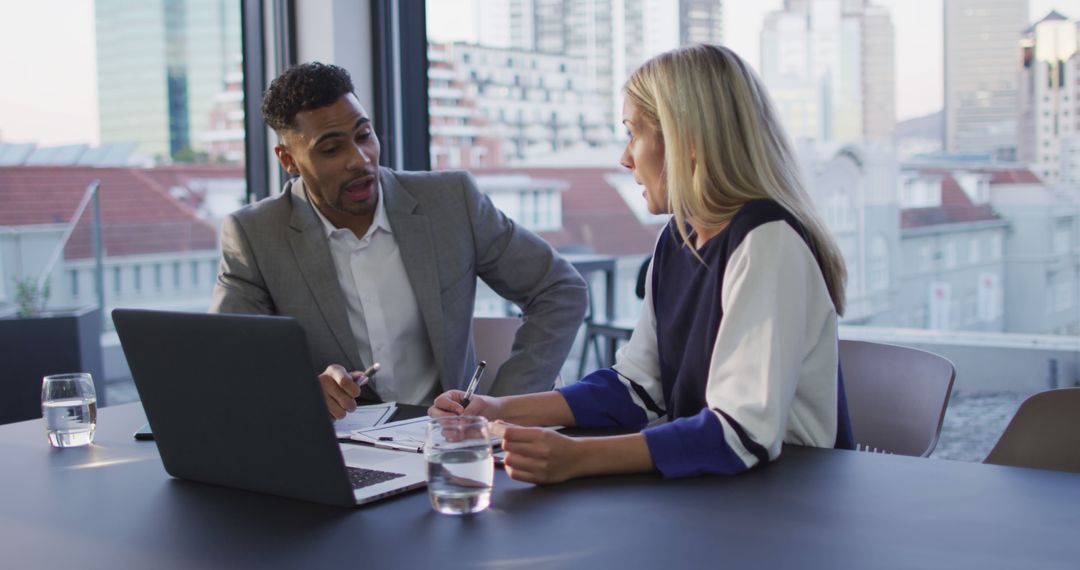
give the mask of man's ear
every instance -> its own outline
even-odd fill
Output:
[[[300,174],[300,173],[293,156],[287,147],[283,143],[279,143],[274,147],[274,151],[283,169],[291,175],[296,176]]]

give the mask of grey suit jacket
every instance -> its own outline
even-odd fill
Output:
[[[536,235],[512,222],[481,193],[467,172],[398,172],[383,167],[380,172],[385,208],[424,321],[443,389],[464,388],[475,366],[471,323],[478,276],[494,290],[523,309],[525,320],[514,341],[513,354],[494,378],[486,378],[478,392],[501,395],[550,390],[583,319],[588,298],[585,283],[575,270]],[[367,363],[359,362],[358,350],[348,322],[346,306],[324,231],[306,196],[303,184],[290,180],[283,192],[228,215],[221,228],[221,263],[212,298],[210,312],[286,315],[297,319],[303,328],[316,372],[338,363],[350,370],[362,370]]]

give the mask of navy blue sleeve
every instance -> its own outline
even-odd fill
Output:
[[[617,426],[638,429],[643,428],[647,423],[646,411],[635,404],[631,398],[627,387],[619,378],[618,374],[611,368],[605,368],[591,373],[572,385],[557,389],[566,399],[579,427],[588,428],[613,427]]]
[[[693,416],[684,417],[643,431],[655,466],[665,478],[685,477],[706,474],[734,475],[745,471],[749,468],[726,442],[723,425],[714,411],[707,408]],[[764,452],[764,448],[751,444],[751,452],[755,446]],[[746,440],[739,434],[745,445]]]

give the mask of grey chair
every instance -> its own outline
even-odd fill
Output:
[[[955,368],[949,360],[939,355],[913,348],[864,341],[840,340],[839,353],[854,439],[859,450],[925,457],[929,456],[937,444],[955,376]]]
[[[473,322],[474,345],[477,362],[483,359],[487,363],[485,373],[478,392],[487,394],[495,378],[499,369],[511,356],[513,342],[518,329],[523,323],[522,319],[515,317],[474,317]]]
[[[619,343],[628,341],[632,335],[638,319],[619,318],[608,320],[599,317],[594,309],[592,302],[593,297],[590,291],[588,311],[585,320],[584,340],[577,375],[581,379],[585,374],[590,351],[594,353],[597,368],[605,368],[614,365],[614,354]],[[652,258],[650,254],[643,261],[639,268],[636,279],[635,294],[638,299],[644,299],[647,273]]]
[[[1040,392],[1029,397],[1020,405],[1016,413],[983,463],[1037,468],[1080,473],[1080,388],[1066,388]]]

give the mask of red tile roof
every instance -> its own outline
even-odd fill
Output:
[[[552,232],[541,232],[540,236],[556,248],[578,245],[586,246],[596,253],[610,255],[626,255],[647,254],[651,252],[661,224],[642,224],[614,187],[605,180],[606,175],[624,173],[615,168],[533,168],[501,169],[475,169],[471,171],[476,176],[517,174],[529,176],[536,179],[565,181],[569,185],[562,195],[562,230]]]
[[[993,210],[989,204],[974,204],[970,198],[955,179],[946,171],[931,169],[919,170],[919,174],[938,176],[942,177],[941,199],[942,205],[938,207],[914,208],[908,208],[901,211],[901,228],[905,229],[966,222],[997,220],[1002,219]]]
[[[65,223],[71,219],[88,184],[95,179],[101,182],[100,197],[103,227],[103,243],[106,256],[117,256],[193,250],[216,249],[216,230],[212,224],[199,218],[192,209],[172,198],[168,192],[173,180],[179,181],[195,177],[208,177],[203,173],[211,171],[222,172],[224,167],[186,167],[176,166],[159,169],[121,168],[101,168],[70,166],[0,166],[0,199],[4,205],[0,212],[0,227]],[[92,212],[88,206],[63,252],[66,259],[88,258],[93,254],[90,229]],[[228,167],[233,174],[237,171],[236,166]]]
[[[1012,170],[1001,170],[992,172],[991,184],[1041,184],[1042,182],[1030,169],[1014,169]]]

